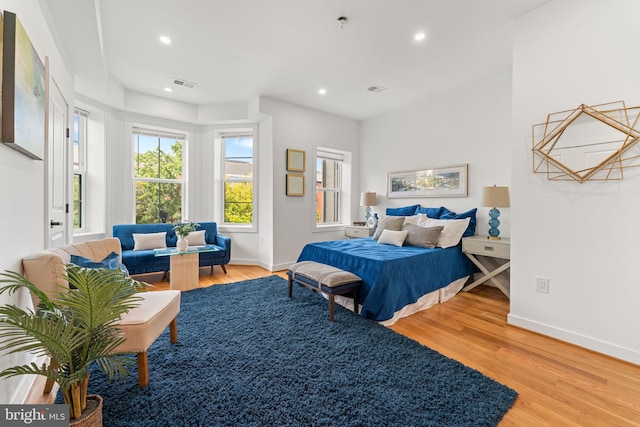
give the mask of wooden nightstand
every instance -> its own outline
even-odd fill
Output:
[[[468,291],[479,285],[489,281],[503,292],[508,297],[510,297],[509,287],[508,270],[510,267],[510,239],[504,238],[497,240],[493,240],[489,239],[485,236],[470,236],[462,239],[462,250],[469,259],[481,270],[484,275],[462,289],[464,291]],[[504,272],[500,277],[499,275]]]
[[[345,226],[345,236],[349,238],[356,238],[371,237],[375,229],[364,226]]]

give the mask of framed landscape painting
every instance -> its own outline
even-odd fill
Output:
[[[46,75],[45,66],[35,50],[25,30],[14,13],[4,11],[2,26],[2,121],[1,135],[3,143],[34,159],[44,160],[45,142]]]
[[[467,164],[462,165],[439,168],[390,173],[388,175],[388,185],[387,198],[393,198],[428,197],[467,197]]]

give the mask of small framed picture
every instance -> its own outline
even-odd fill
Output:
[[[286,174],[286,196],[304,196],[305,192],[305,179],[304,175],[300,174]]]
[[[306,154],[304,150],[287,149],[287,171],[304,172],[305,170],[305,160]]]

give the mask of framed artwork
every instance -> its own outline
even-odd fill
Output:
[[[2,108],[1,137],[3,143],[34,159],[42,160],[44,158],[45,142],[46,75],[45,66],[35,50],[24,28],[14,13],[4,11],[2,26]]]
[[[388,176],[388,185],[387,198],[393,198],[428,197],[467,197],[467,164],[462,165],[439,168],[389,173]]]
[[[304,150],[287,149],[287,171],[305,172],[305,158],[306,154]]]
[[[304,175],[300,174],[286,174],[286,196],[304,196],[305,192],[305,179]]]

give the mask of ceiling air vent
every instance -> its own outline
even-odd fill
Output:
[[[378,93],[382,92],[388,88],[378,85],[374,84],[367,88],[366,90],[373,93]]]
[[[188,88],[194,88],[196,85],[196,83],[187,81],[186,80],[174,78],[173,83],[174,84],[178,86],[182,86]]]

